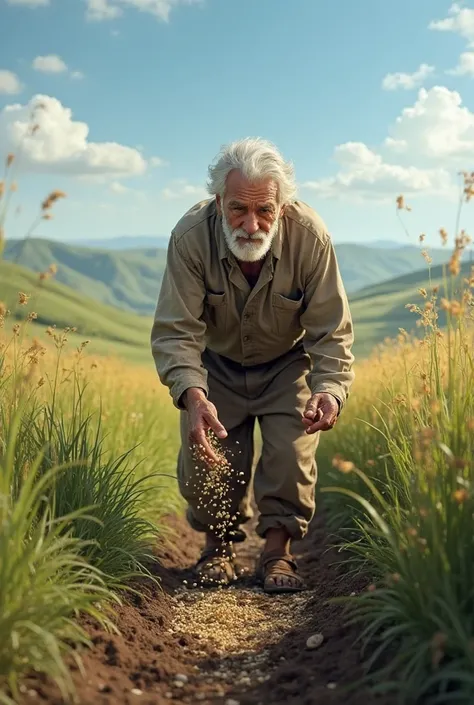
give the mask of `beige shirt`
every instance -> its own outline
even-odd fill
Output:
[[[171,235],[166,267],[158,300],[151,335],[152,352],[161,382],[169,387],[175,405],[182,409],[181,396],[189,387],[199,387],[208,392],[207,373],[202,364],[201,355],[205,348],[245,366],[267,363],[286,353],[301,340],[313,363],[308,383],[312,392],[330,392],[344,405],[353,380],[352,363],[353,327],[348,303],[331,240],[324,223],[311,207],[299,201],[287,206],[256,286],[250,286],[226,243],[214,198],[197,204],[180,219]]]

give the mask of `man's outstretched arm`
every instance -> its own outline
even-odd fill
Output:
[[[160,381],[169,388],[175,406],[182,410],[186,409],[190,417],[191,436],[190,441],[201,445],[208,456],[215,460],[215,455],[209,445],[206,436],[206,432],[210,427],[220,439],[228,435],[218,420],[215,408],[207,399],[208,390],[207,372],[202,364],[201,356],[205,346],[206,325],[202,319],[205,291],[204,277],[200,262],[193,261],[186,249],[184,243],[172,234],[168,249],[166,266],[156,308],[151,334],[151,349]]]

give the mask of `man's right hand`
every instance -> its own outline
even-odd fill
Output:
[[[227,432],[223,425],[219,422],[216,407],[207,399],[203,390],[198,388],[190,388],[185,393],[183,401],[189,416],[190,442],[199,445],[207,458],[212,462],[218,462],[218,457],[209,442],[206,432],[211,429],[219,439],[223,439],[227,437]]]

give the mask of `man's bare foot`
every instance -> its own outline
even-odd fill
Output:
[[[285,529],[270,529],[266,534],[266,543],[260,560],[259,569],[260,579],[262,580],[265,592],[275,593],[294,592],[304,589],[303,580],[298,574],[297,569],[297,565],[290,553],[290,547],[291,537]]]

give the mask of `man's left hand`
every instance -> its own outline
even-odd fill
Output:
[[[303,418],[303,423],[306,427],[306,433],[311,434],[321,431],[326,431],[332,429],[337,421],[339,410],[338,402],[334,396],[328,393],[318,393],[313,395],[307,403]]]

